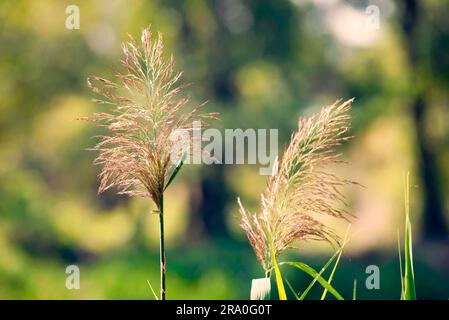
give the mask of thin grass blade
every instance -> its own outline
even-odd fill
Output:
[[[152,293],[156,300],[160,300],[159,299],[154,290],[149,280],[147,280],[147,282],[149,286]]]
[[[350,226],[349,224],[345,238],[345,240],[342,245],[333,255],[326,263],[321,269],[317,277],[314,278],[309,285],[304,291],[302,295],[300,296],[300,300],[304,300],[307,295],[312,288],[314,284],[318,281],[318,276],[321,276],[331,264],[336,257],[340,254],[347,243],[349,242],[348,238]]]
[[[337,268],[343,252],[343,247],[342,247],[335,263],[332,271],[330,276],[328,280],[328,283],[331,284],[332,280]],[[349,233],[350,231],[351,225],[349,225],[346,232],[344,242],[345,243],[347,242]],[[323,293],[321,297],[321,300],[324,300],[327,294],[327,289],[324,289]]]
[[[165,186],[164,190],[166,190],[172,182],[177,175],[181,169],[187,157],[187,155],[188,154],[184,153],[179,161],[177,165],[173,171],[168,181]]]
[[[400,300],[404,300],[404,276],[402,264],[401,248],[400,243],[400,239],[399,230],[397,230],[397,243],[398,253],[399,263],[400,273],[401,287],[401,291]]]
[[[284,285],[283,282],[282,276],[280,270],[275,256],[273,251],[272,257],[273,263],[273,265],[275,270],[276,282],[278,290],[279,298],[281,300],[287,300],[287,298]]]
[[[416,296],[413,265],[412,233],[412,229],[409,216],[409,210],[410,206],[409,197],[409,171],[405,177],[405,210],[406,214],[405,231],[405,243],[404,248],[405,252],[404,263],[404,300],[416,300]]]
[[[300,298],[297,293],[296,293],[294,289],[288,280],[288,279],[285,278],[285,282],[286,280],[287,285],[293,294],[295,296],[296,300],[300,300]]]
[[[308,274],[315,279],[325,288],[336,298],[339,300],[344,300],[344,298],[326,281],[316,270],[304,263],[300,262],[286,262],[284,263],[295,267],[299,269]],[[304,297],[306,293],[303,293],[300,298],[302,300]]]
[[[410,222],[407,217],[406,225],[405,246],[405,259],[404,265],[405,263],[404,286],[404,300],[416,300],[415,282],[414,277],[413,261],[412,242],[412,231]]]

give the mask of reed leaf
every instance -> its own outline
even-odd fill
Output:
[[[412,229],[409,214],[410,207],[409,194],[409,171],[404,177],[405,195],[405,230],[404,261],[404,300],[416,300],[415,282],[414,278],[413,261],[412,236]]]
[[[285,277],[285,282],[286,280],[287,285],[294,296],[296,300],[301,300],[297,293],[295,291],[293,287],[287,279]]]
[[[147,282],[153,295],[156,300],[160,300],[159,299],[152,286],[149,280],[147,280]]]
[[[277,262],[276,257],[274,254],[274,249],[272,252],[273,265],[275,272],[276,284],[277,284],[279,299],[282,300],[287,300],[287,298],[284,285],[283,282],[282,276]]]
[[[340,248],[338,256],[333,268],[330,276],[328,280],[329,284],[333,281],[332,280],[337,268],[343,252],[343,248],[346,244],[348,240],[348,236],[350,231],[351,225],[349,225],[347,229],[343,246]],[[326,290],[325,288],[321,297],[321,300],[324,300],[326,296],[327,292],[327,288]]]
[[[93,163],[101,166],[98,193],[114,188],[118,194],[148,197],[157,207],[159,216],[160,242],[161,301],[166,298],[165,277],[166,267],[164,237],[164,191],[170,185],[182,166],[186,155],[180,153],[187,149],[190,155],[194,138],[190,137],[184,141],[175,140],[172,135],[180,131],[185,132],[193,130],[193,123],[206,124],[205,119],[216,119],[213,113],[200,114],[199,110],[204,104],[199,105],[192,108],[188,107],[189,97],[184,91],[186,85],[180,83],[182,72],[176,71],[173,56],[165,57],[163,38],[161,32],[154,36],[150,27],[142,31],[140,41],[136,41],[130,35],[130,40],[122,45],[123,54],[121,71],[116,74],[116,82],[96,76],[87,79],[88,86],[97,97],[94,101],[102,106],[104,110],[80,119],[90,122],[106,131],[105,135],[97,136],[98,142],[91,150],[98,153]],[[176,156],[183,156],[180,163],[175,164],[172,158],[176,149]]]
[[[399,228],[397,231],[397,244],[398,252],[399,266],[400,272],[401,288],[401,292],[400,299],[403,300],[404,300],[404,276],[402,264],[401,248],[400,243],[400,239]]]
[[[174,169],[167,182],[164,188],[164,192],[166,190],[175,178],[181,169],[184,163],[187,158],[187,154],[185,152]]]
[[[304,263],[300,262],[285,262],[285,264],[287,264],[297,268],[311,276],[312,278],[317,279],[318,283],[329,291],[333,296],[339,300],[344,300],[344,298],[327,282],[316,270]],[[300,300],[304,299],[304,293],[300,296]]]

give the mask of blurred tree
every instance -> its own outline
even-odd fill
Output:
[[[448,235],[448,229],[445,219],[444,196],[443,186],[441,182],[441,174],[442,170],[438,167],[437,151],[436,144],[428,134],[426,119],[429,107],[428,102],[428,94],[434,80],[430,74],[432,74],[426,59],[428,55],[426,51],[429,49],[425,44],[428,36],[434,36],[421,31],[429,21],[426,17],[426,8],[423,3],[416,0],[408,0],[404,1],[400,1],[400,7],[402,11],[401,19],[401,23],[404,34],[405,49],[410,65],[411,73],[411,90],[409,91],[411,96],[411,110],[416,130],[416,137],[418,146],[418,160],[423,187],[423,234],[426,239],[447,239]]]

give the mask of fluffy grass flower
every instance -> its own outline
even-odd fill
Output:
[[[162,35],[153,36],[150,27],[142,31],[140,44],[130,36],[130,41],[123,44],[123,57],[121,61],[124,71],[117,73],[115,81],[94,77],[88,79],[88,84],[92,91],[100,96],[94,101],[107,107],[103,110],[83,119],[105,129],[106,135],[97,136],[99,141],[92,150],[99,152],[94,164],[101,165],[99,193],[114,187],[119,194],[127,194],[133,196],[142,196],[151,198],[157,206],[160,217],[161,247],[161,298],[165,299],[165,261],[163,215],[163,194],[180,168],[180,164],[170,160],[175,148],[179,150],[189,150],[193,148],[179,148],[180,141],[172,138],[172,134],[178,130],[192,130],[192,122],[197,121],[203,125],[205,119],[215,118],[212,113],[200,114],[198,109],[203,105],[192,108],[187,108],[189,98],[182,91],[187,86],[179,83],[182,73],[175,71],[173,56],[165,60]],[[192,144],[193,137],[191,133],[185,144]]]
[[[319,113],[307,118],[299,119],[298,130],[292,134],[291,140],[283,156],[273,169],[273,175],[269,178],[266,189],[261,196],[261,210],[255,214],[247,213],[238,198],[241,216],[241,225],[260,263],[267,273],[271,270],[276,257],[296,242],[304,240],[315,240],[339,243],[339,238],[331,227],[319,221],[318,216],[325,215],[348,220],[349,214],[344,210],[345,202],[339,188],[352,182],[342,179],[325,169],[329,164],[340,162],[340,154],[334,149],[344,141],[349,139],[350,117],[348,113],[353,99],[341,103],[341,100],[322,109]]]

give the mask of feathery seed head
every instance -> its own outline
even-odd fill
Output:
[[[272,264],[271,251],[277,256],[296,242],[302,240],[322,240],[334,243],[340,240],[330,227],[317,220],[317,215],[326,215],[347,220],[350,215],[342,208],[345,204],[343,195],[339,191],[340,186],[353,183],[340,178],[326,170],[327,165],[339,162],[340,154],[334,149],[344,141],[352,138],[347,135],[350,127],[350,117],[348,113],[353,99],[341,103],[341,99],[330,106],[322,108],[321,112],[308,118],[300,118],[298,125],[299,129],[292,134],[291,140],[281,160],[275,165],[274,173],[268,180],[267,186],[261,197],[261,211],[256,214],[251,214],[246,211],[238,198],[241,216],[241,226],[246,233],[247,237],[255,252],[258,259],[265,271],[271,270]]]
[[[161,33],[153,37],[150,26],[143,30],[139,44],[130,35],[130,41],[122,45],[124,57],[121,61],[124,71],[117,74],[117,83],[97,76],[87,79],[90,90],[102,97],[93,101],[110,107],[107,111],[95,113],[89,117],[81,118],[106,129],[107,135],[97,136],[100,140],[92,150],[97,151],[98,155],[94,163],[103,166],[99,176],[100,183],[99,193],[115,186],[119,194],[149,196],[158,207],[168,178],[175,168],[170,156],[175,143],[180,143],[169,138],[178,129],[191,130],[192,121],[198,121],[205,126],[204,120],[215,118],[213,113],[200,114],[198,109],[203,106],[201,105],[185,112],[189,97],[183,94],[184,85],[178,83],[183,73],[174,71],[174,57],[165,59],[163,55],[163,41]]]

